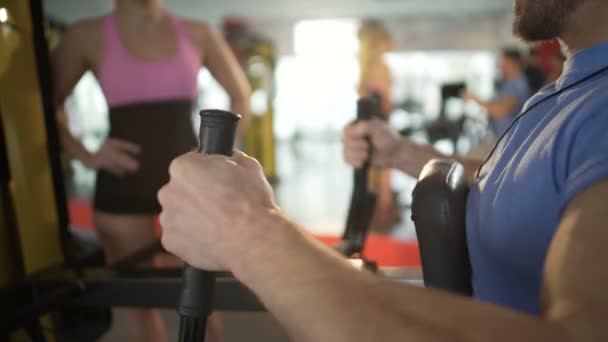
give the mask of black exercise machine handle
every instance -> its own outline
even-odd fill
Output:
[[[468,250],[466,230],[466,205],[469,187],[464,167],[456,161],[443,159],[435,159],[426,164],[421,173],[417,184],[413,192],[412,209],[412,218],[415,225],[420,251],[424,281],[427,287],[437,288],[466,296],[472,296],[472,273]]]
[[[356,122],[365,121],[370,121],[378,109],[378,104],[376,99],[370,98],[360,98],[357,103],[357,111]],[[354,192],[359,191],[365,193],[369,192],[368,179],[369,171],[371,164],[371,155],[365,162],[362,167],[355,169],[354,176]],[[371,152],[371,142],[369,136],[367,139],[369,143]]]
[[[347,218],[346,226],[341,243],[337,246],[337,250],[348,257],[361,253],[366,239],[373,215],[375,207],[376,197],[375,193],[370,192],[368,181],[371,162],[369,158],[361,167],[354,170],[354,186]],[[357,105],[357,113],[356,122],[369,120],[380,113],[379,103],[376,98],[369,97],[365,97],[358,100]]]
[[[178,311],[181,318],[179,342],[198,342],[203,341],[205,337],[207,318],[213,307],[212,302],[215,279],[215,273],[198,269],[186,264],[183,273],[183,287],[179,304]],[[200,144],[199,153],[206,154],[232,155],[236,131],[240,116],[231,112],[219,110],[204,110],[199,113],[201,117],[200,134]]]

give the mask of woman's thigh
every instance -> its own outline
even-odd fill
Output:
[[[155,219],[154,215],[138,215],[114,214],[97,211],[94,214],[94,218],[96,229],[104,246],[106,254],[106,262],[113,263],[153,243],[157,238],[155,235]]]

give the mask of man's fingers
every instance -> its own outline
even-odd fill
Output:
[[[352,166],[358,168],[362,166],[369,157],[369,153],[365,152],[348,152],[345,156],[346,161]]]
[[[231,159],[238,165],[247,169],[260,169],[261,167],[260,163],[255,159],[240,151],[234,151]]]
[[[369,135],[369,121],[361,121],[359,122],[355,122],[350,124],[345,128],[344,133],[344,139],[351,139],[355,140],[364,138]]]
[[[180,236],[174,232],[163,232],[161,238],[161,242],[164,248],[169,252],[176,256],[182,260],[186,260],[188,256],[187,257],[187,252],[188,248],[184,238]]]
[[[173,160],[169,167],[170,181],[169,186],[176,191],[180,192],[182,197],[188,194],[195,196],[190,192],[199,189],[208,195],[198,198],[201,200],[206,200],[224,191],[227,183],[234,180],[228,178],[233,172],[229,169],[237,167],[237,163],[227,156],[217,155],[203,155],[196,153],[187,153]]]
[[[157,198],[160,204],[163,209],[165,207],[166,203],[168,203],[170,199],[170,187],[169,189],[170,184],[166,184],[159,190],[157,194]],[[162,219],[162,212],[159,218],[160,219]]]
[[[346,148],[346,150],[350,151],[359,152],[369,152],[370,148],[369,144],[367,141],[361,140],[357,140],[359,141],[354,141],[350,142]]]
[[[388,124],[387,121],[381,119],[376,117],[372,118],[372,119],[365,123],[366,124],[365,129],[368,135],[374,135],[374,133],[382,132],[388,130],[386,129],[390,129]]]
[[[253,159],[243,152],[238,150],[234,150],[232,155],[231,159],[239,165],[243,165],[242,166],[245,164],[250,163],[250,159]]]
[[[173,182],[166,185],[158,192],[157,197],[162,209],[161,213],[159,216],[159,222],[164,230],[179,233],[180,229],[187,225],[183,221],[184,217],[183,213],[190,211],[200,212],[206,208],[196,208],[197,204],[191,198],[187,193],[192,189],[184,189]]]
[[[358,140],[356,141],[350,141],[345,147],[344,152],[345,158],[348,162],[354,166],[360,166],[368,157],[370,153],[371,148],[368,142],[364,140]]]
[[[187,171],[186,171],[189,166],[189,164],[194,163],[197,158],[202,158],[203,156],[195,152],[190,152],[176,158],[172,160],[169,166],[169,173],[172,181],[181,180],[184,176]]]

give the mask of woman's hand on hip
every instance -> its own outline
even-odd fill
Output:
[[[102,145],[98,152],[92,155],[89,160],[84,161],[85,166],[97,170],[105,170],[116,176],[122,176],[137,172],[139,168],[139,163],[136,157],[141,152],[141,147],[133,143],[127,141],[114,138],[107,138]]]

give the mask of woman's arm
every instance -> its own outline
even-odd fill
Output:
[[[52,54],[51,59],[53,76],[54,96],[55,105],[57,109],[62,109],[66,99],[71,93],[78,82],[89,67],[87,50],[90,46],[90,39],[92,41],[93,23],[89,21],[83,21],[73,25],[66,30],[59,44]],[[72,135],[68,128],[67,123],[62,120],[58,120],[58,126],[61,142],[64,148],[70,155],[79,160],[85,165],[89,167],[92,160],[92,154],[83,146],[81,142]]]
[[[88,70],[93,70],[98,63],[96,59],[100,54],[101,41],[100,36],[99,20],[92,19],[81,21],[73,25],[66,30],[61,41],[52,54],[51,60],[53,76],[54,98],[56,108],[62,108],[66,99],[71,93],[83,74]],[[139,166],[138,161],[133,156],[139,153],[140,147],[132,143],[117,139],[107,138],[98,153],[90,153],[77,138],[72,135],[66,122],[57,119],[58,127],[63,148],[73,157],[81,161],[86,167],[94,169],[105,169],[116,175],[122,175],[136,171]]]
[[[247,79],[242,69],[228,45],[221,35],[206,24],[189,22],[189,27],[194,31],[204,56],[204,63],[207,67],[212,75],[225,90],[230,98],[231,104],[231,110],[242,115],[242,119],[237,132],[237,136],[241,138],[244,136],[249,121],[250,107],[250,96],[251,90]]]

